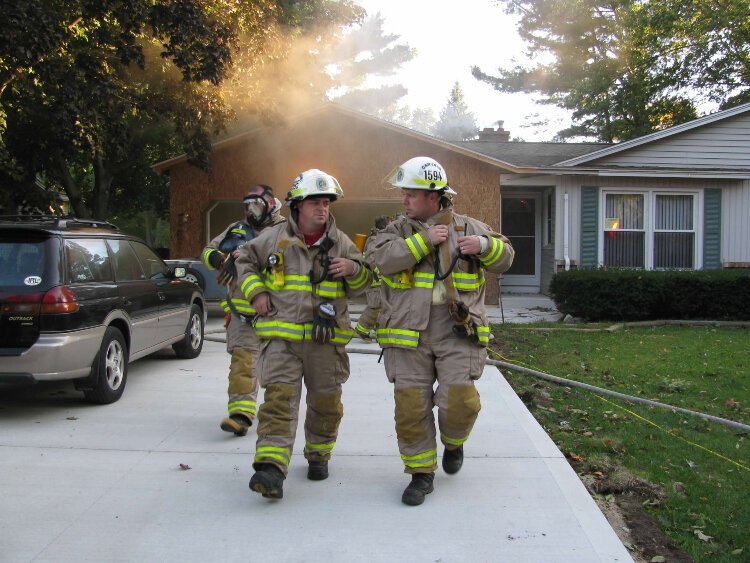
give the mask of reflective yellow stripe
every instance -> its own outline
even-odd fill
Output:
[[[326,459],[330,458],[332,452],[335,445],[335,442],[326,443],[322,444],[316,444],[306,441],[304,451],[306,453],[313,453],[317,454],[320,458]]]
[[[502,255],[504,248],[504,242],[501,240],[496,238],[490,237],[489,239],[491,243],[491,248],[488,252],[487,256],[483,258],[480,255],[480,260],[485,266],[489,266],[493,264],[499,260]]]
[[[231,301],[234,306],[234,309],[239,313],[251,315],[255,314],[257,312],[250,304],[247,300],[238,298],[232,298]],[[226,300],[222,300],[220,304],[224,311],[228,313],[233,312],[231,308]]]
[[[467,291],[478,290],[485,282],[484,275],[481,270],[476,273],[453,272],[452,277],[455,289]]]
[[[416,348],[419,343],[419,332],[414,330],[406,329],[384,328],[378,328],[376,331],[376,337],[379,345],[390,344],[396,344]]]
[[[202,260],[203,262],[209,269],[214,270],[214,268],[209,261],[209,259],[210,255],[214,252],[216,252],[216,250],[212,248],[205,248],[202,255]]]
[[[333,281],[329,281],[325,280],[321,282],[318,288],[318,294],[319,296],[332,298],[343,297],[346,295],[345,291],[343,289],[343,282],[339,280]]]
[[[228,410],[229,414],[246,412],[255,415],[257,405],[255,401],[235,401],[228,403]]]
[[[429,252],[423,238],[420,233],[417,233],[412,236],[404,240],[405,241],[411,252],[413,256],[417,262],[421,261]]]
[[[313,323],[300,324],[273,320],[264,321],[260,320],[255,325],[256,334],[260,337],[267,339],[278,338],[291,341],[312,341],[313,337],[312,333],[313,329]],[[330,342],[334,344],[346,344],[351,340],[354,335],[354,330],[342,329],[338,327],[334,327],[334,335]]]
[[[436,464],[437,456],[437,450],[432,450],[411,456],[407,456],[400,454],[405,466],[411,468],[415,468],[430,467]]]
[[[396,289],[410,289],[411,285],[400,282],[395,280],[395,279],[388,276],[382,275],[381,280],[385,282],[389,287]]]
[[[273,459],[278,461],[283,464],[286,468],[289,464],[290,452],[289,448],[283,448],[271,446],[259,446],[254,457],[255,462],[261,462],[267,459]]]
[[[256,289],[263,286],[263,284],[259,276],[252,274],[245,278],[240,287],[243,294],[247,297],[249,297],[250,293]]]
[[[490,327],[484,326],[478,325],[480,326],[476,326],[477,336],[480,343],[487,345],[489,341],[489,338],[491,334]]]
[[[358,289],[364,286],[367,282],[370,277],[370,274],[367,268],[360,264],[360,268],[358,274],[353,278],[347,278],[347,283],[350,288],[354,290]]]
[[[246,236],[246,232],[244,229],[234,228],[232,229],[231,229],[230,233],[242,235],[243,237]]]
[[[414,287],[418,287],[431,289],[434,284],[434,280],[435,276],[434,273],[426,272],[414,272],[414,279],[415,277]]]
[[[312,292],[312,284],[308,275],[284,275],[284,284],[279,287],[271,286],[271,280],[267,278],[266,283],[267,287],[272,287],[277,290],[301,291],[308,292]]]
[[[444,444],[448,444],[458,446],[462,445],[469,437],[470,433],[465,436],[465,437],[458,439],[451,438],[441,432],[440,437],[441,435],[441,440]]]

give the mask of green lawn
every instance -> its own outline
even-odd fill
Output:
[[[664,533],[697,561],[750,561],[750,446],[747,432],[687,414],[625,401],[573,387],[564,387],[504,368],[502,372],[584,480],[606,482],[605,494],[626,492],[642,494],[644,507],[655,516]],[[586,332],[567,330],[534,330],[514,324],[493,325],[492,359],[503,359],[549,374],[743,423],[750,424],[750,330],[738,328],[699,327],[639,327],[610,332]]]

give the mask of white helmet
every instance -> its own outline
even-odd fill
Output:
[[[344,196],[343,191],[338,181],[332,176],[318,169],[311,169],[301,173],[294,181],[291,188],[286,197],[286,205],[291,206],[294,202],[298,202],[310,197],[319,196],[327,196],[333,201]]]
[[[428,157],[414,157],[392,171],[386,180],[395,187],[407,189],[416,189],[434,191],[451,195],[457,194],[448,184],[447,174],[441,165],[433,159]]]

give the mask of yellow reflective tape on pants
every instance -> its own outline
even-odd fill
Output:
[[[405,466],[411,468],[415,468],[430,467],[436,464],[437,456],[437,450],[432,450],[411,456],[400,455]]]
[[[333,449],[335,445],[335,442],[326,443],[322,444],[316,444],[306,441],[305,446],[305,450],[309,451],[322,452],[326,452],[330,453]]]
[[[462,445],[469,437],[469,433],[464,437],[460,439],[456,439],[448,437],[448,436],[441,432],[440,436],[441,440],[444,444],[448,444],[458,446]]]
[[[254,415],[256,412],[257,405],[255,401],[236,401],[228,403],[228,411],[230,414],[238,412],[248,412]]]
[[[268,459],[273,459],[280,462],[285,467],[289,465],[290,452],[288,448],[283,448],[271,446],[258,446],[254,459],[256,463]]]

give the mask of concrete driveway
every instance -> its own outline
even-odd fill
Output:
[[[558,449],[531,416],[495,367],[488,366],[478,385],[484,407],[466,449],[467,459],[461,472],[453,477],[438,471],[434,491],[420,507],[403,506],[399,497],[409,478],[403,474],[394,434],[392,390],[372,348],[352,342],[351,376],[344,388],[345,413],[328,480],[316,483],[306,480],[306,463],[300,452],[305,441],[300,428],[283,501],[270,501],[248,490],[256,433],[237,439],[217,427],[225,408],[228,359],[222,342],[207,341],[199,359],[178,361],[169,351],[132,363],[124,398],[110,406],[90,406],[67,383],[22,389],[0,389],[0,560],[5,562],[158,561],[384,561],[443,562],[462,561],[555,562],[632,561],[628,553]]]

